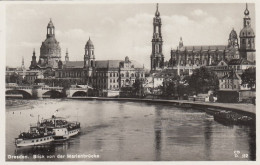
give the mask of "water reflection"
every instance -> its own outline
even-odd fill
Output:
[[[208,120],[204,121],[204,122],[206,126],[205,125],[204,136],[205,141],[204,148],[205,160],[211,160],[211,153],[212,137],[212,132],[213,134],[212,127],[212,121],[209,121]]]
[[[249,152],[249,159],[252,160],[256,160],[256,127],[249,127],[248,130],[248,135],[249,139],[248,137]]]
[[[161,112],[160,108],[158,107],[156,107],[155,114],[154,130],[155,142],[155,160],[161,160],[161,149],[162,145],[161,147],[162,131],[161,133],[162,127]]]

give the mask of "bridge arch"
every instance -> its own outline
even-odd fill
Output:
[[[77,91],[73,93],[72,96],[72,97],[81,96],[87,96],[87,92],[83,91]]]
[[[27,99],[32,98],[32,94],[24,90],[20,90],[15,89],[11,90],[5,90],[7,91],[4,93],[9,94],[11,95],[12,94],[22,94],[23,96],[23,98]]]
[[[62,98],[63,97],[63,93],[59,91],[54,90],[50,90],[45,92],[42,94],[42,97],[59,98]]]

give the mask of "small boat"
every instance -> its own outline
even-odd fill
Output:
[[[30,128],[29,132],[23,132],[17,137],[19,138],[15,138],[15,143],[16,147],[37,146],[42,145],[44,145],[53,141],[54,141],[53,135],[55,134],[49,129],[45,127],[39,127],[39,123],[35,126],[30,126]]]
[[[41,126],[46,127],[50,129],[51,129],[54,134],[53,137],[56,141],[59,140],[64,140],[68,139],[73,136],[78,135],[80,132],[80,123],[78,122],[70,122],[66,120],[67,119],[61,117],[57,117],[53,115],[52,118],[48,119],[44,119],[41,123]]]

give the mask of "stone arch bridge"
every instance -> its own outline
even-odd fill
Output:
[[[5,89],[6,94],[10,94],[15,93],[22,94],[24,98],[40,98],[54,94],[57,96],[61,96],[63,92],[63,87],[59,87],[33,86],[9,86],[7,85]],[[75,95],[79,94],[87,96],[88,88],[70,88],[65,91],[67,96],[68,97],[72,97]]]

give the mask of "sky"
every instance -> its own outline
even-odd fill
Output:
[[[33,49],[35,48],[37,59],[39,59],[41,43],[46,39],[47,25],[51,17],[55,27],[55,35],[58,42],[60,42],[62,61],[65,57],[66,50],[68,47],[70,61],[83,61],[84,49],[86,43],[90,37],[95,47],[95,54],[96,60],[123,60],[127,55],[131,60],[135,60],[149,69],[150,67],[150,57],[152,48],[151,44],[153,29],[153,19],[156,9],[156,4],[125,4],[8,4],[6,8],[6,65],[13,67],[20,66],[24,57],[25,65],[28,69],[30,65]],[[227,45],[229,34],[234,27],[238,35],[243,26],[243,20],[245,7],[245,3],[222,4],[218,3],[204,4],[178,4],[160,3],[159,6],[162,22],[163,52],[166,61],[170,59],[170,52],[171,48],[176,49],[181,36],[185,45]],[[248,4],[253,29],[255,30],[255,4]]]

